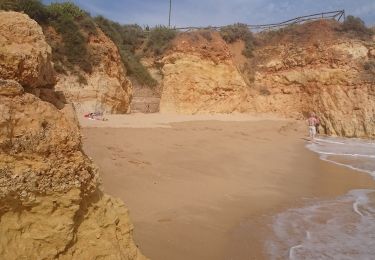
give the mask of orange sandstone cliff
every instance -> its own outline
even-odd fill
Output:
[[[375,43],[373,39],[360,39],[341,35],[337,32],[336,23],[328,21],[319,21],[300,26],[290,32],[286,31],[282,35],[265,39],[261,47],[255,49],[253,61],[254,78],[250,86],[254,90],[262,90],[266,92],[255,92],[249,100],[250,110],[260,112],[274,112],[288,117],[303,118],[312,111],[316,112],[321,119],[324,132],[330,135],[336,135],[352,137],[375,137],[375,72],[367,68],[368,64],[375,63]]]
[[[271,113],[290,118],[303,119],[312,111],[316,112],[321,119],[322,129],[326,134],[353,137],[375,137],[375,43],[373,38],[362,39],[345,35],[339,32],[337,23],[332,21],[317,21],[274,32],[257,34],[258,42],[253,51],[253,57],[247,58],[242,55],[243,43],[237,42],[229,45],[223,41],[217,32],[200,32],[182,33],[174,40],[172,48],[166,54],[162,61],[163,87],[160,108],[161,112],[196,113],[223,113],[240,112]]]
[[[57,73],[57,82],[55,86],[56,91],[62,92],[68,102],[72,102],[77,110],[80,116],[88,112],[127,113],[130,109],[130,104],[132,96],[132,85],[130,81],[127,77],[127,73],[126,69],[122,63],[120,55],[117,46],[101,31],[99,27],[96,27],[96,34],[90,34],[86,32],[81,32],[87,34],[87,48],[91,56],[92,68],[90,72],[85,72],[77,67],[75,69],[79,71],[79,75],[68,70],[64,73]],[[45,33],[49,41],[53,44],[60,44],[60,35],[51,27],[45,28]]]
[[[162,60],[163,67],[162,70],[163,75],[162,92],[160,107],[160,112],[172,112],[193,114],[198,113],[208,113],[212,112],[220,113],[243,112],[242,106],[246,102],[247,94],[247,87],[245,82],[234,63],[229,49],[227,45],[217,32],[208,33],[208,39],[204,37],[204,34],[196,33],[182,33],[174,40],[173,45]]]
[[[132,239],[132,229],[127,210],[122,202],[103,193],[99,188],[100,181],[98,170],[83,152],[81,146],[81,139],[79,129],[72,106],[68,104],[58,109],[56,105],[41,99],[47,88],[53,94],[53,86],[56,80],[50,59],[51,51],[38,24],[26,15],[14,12],[0,12],[0,185],[0,254],[3,259],[144,259]]]

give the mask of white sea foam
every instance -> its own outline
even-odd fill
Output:
[[[375,256],[375,211],[374,204],[368,197],[371,193],[375,194],[375,190],[354,190],[344,196],[332,201],[315,202],[308,206],[297,209],[291,209],[277,215],[274,220],[273,228],[275,236],[267,242],[267,249],[271,259],[305,259],[309,260],[322,259],[346,259],[373,260]]]
[[[338,141],[334,141],[327,139],[317,138],[314,140],[321,142],[323,142],[335,144],[344,144],[346,143]]]
[[[370,174],[375,178],[375,143],[371,141],[359,139],[352,139],[338,138],[328,137],[326,138],[319,138],[315,140],[318,142],[311,143],[307,145],[307,148],[319,154],[321,159],[327,161],[356,170],[362,171]]]
[[[375,190],[352,190],[346,195],[333,200],[325,201],[311,201],[304,208],[290,209],[275,216],[273,224],[274,236],[267,242],[266,246],[271,259],[304,259],[308,260],[323,259],[348,259],[375,260]],[[317,142],[306,145],[309,149],[320,154],[321,159],[343,166],[368,173],[375,177],[375,143],[366,140],[338,138],[318,138]]]

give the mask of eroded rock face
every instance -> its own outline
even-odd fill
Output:
[[[32,87],[53,85],[56,81],[51,62],[51,48],[46,42],[42,30],[35,21],[30,19],[27,15],[14,12],[8,12],[0,11],[0,74],[3,79],[10,79],[18,81],[23,87]]]
[[[130,81],[126,76],[126,70],[122,64],[120,55],[116,46],[98,27],[98,34],[89,36],[88,46],[98,62],[94,67],[91,74],[81,73],[87,82],[87,84],[80,83],[79,78],[75,75],[70,75],[58,74],[58,81],[54,89],[63,92],[67,100],[75,104],[78,111],[83,113],[88,112],[93,112],[98,111],[112,113],[128,113],[129,107],[132,96],[132,86]]]
[[[144,259],[132,239],[132,228],[127,211],[122,202],[103,194],[99,187],[100,182],[98,171],[89,158],[82,151],[79,129],[72,105],[66,105],[60,109],[32,94],[26,93],[20,83],[14,80],[2,80],[12,74],[13,66],[2,66],[0,77],[0,254],[3,259]],[[33,85],[26,84],[23,77],[15,78],[22,81],[26,87],[31,87],[38,93],[44,90],[38,89],[50,82],[42,77],[47,73],[42,70],[33,74]],[[29,22],[30,32],[38,32],[40,28],[35,22],[21,14],[11,12],[12,18],[24,19],[24,23]],[[49,69],[50,65],[35,64],[36,67]],[[38,53],[38,45],[29,47]],[[37,60],[43,64],[43,59]],[[4,38],[11,38],[4,34]],[[26,29],[21,27],[20,31]]]
[[[274,112],[287,117],[303,118],[313,111],[317,113],[320,118],[324,132],[330,135],[337,135],[351,137],[375,137],[375,73],[365,69],[366,63],[375,61],[371,55],[371,51],[375,48],[374,42],[338,38],[338,39],[316,43],[299,45],[293,42],[281,45],[272,45],[260,48],[255,52],[256,58],[263,62],[257,62],[255,78],[253,85],[252,97],[248,101],[250,111],[263,112]],[[257,92],[266,88],[266,93]]]
[[[276,39],[268,39],[254,47],[253,58],[248,59],[241,54],[244,47],[244,43],[238,42],[229,47],[216,32],[208,38],[198,32],[179,35],[175,41],[172,48],[163,59],[163,89],[161,101],[161,112],[194,113],[226,113],[235,112],[258,113],[271,113],[290,118],[305,119],[310,112],[316,112],[321,120],[322,131],[327,134],[351,137],[375,137],[375,43],[373,39],[361,40],[346,36],[335,29],[338,25],[330,21],[320,21],[305,24],[289,32],[279,32]]]
[[[198,33],[193,34],[181,34],[174,42],[172,50],[163,58],[163,88],[160,106],[160,112],[174,112],[191,114],[212,112],[221,113],[242,112],[242,105],[246,102],[247,94],[247,87],[243,79],[234,65],[228,47],[217,33],[213,33],[210,39],[206,39]]]

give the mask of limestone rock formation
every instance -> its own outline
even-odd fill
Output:
[[[99,111],[111,113],[128,113],[129,107],[132,96],[132,86],[130,81],[126,76],[126,70],[122,64],[120,55],[116,46],[98,27],[97,29],[97,35],[90,35],[88,45],[92,54],[98,62],[94,65],[92,73],[81,73],[87,82],[87,84],[82,84],[77,76],[72,74],[58,74],[58,81],[55,87],[57,91],[62,91],[67,99],[69,101],[74,103],[80,112],[90,112]]]
[[[375,42],[370,40],[362,40],[345,37],[336,34],[330,22],[323,21],[304,25],[305,33],[301,37],[309,40],[303,41],[292,38],[285,41],[273,42],[257,48],[255,52],[254,80],[251,86],[252,94],[248,101],[249,111],[262,112],[273,112],[287,117],[304,118],[312,111],[316,112],[320,118],[324,132],[330,135],[337,135],[351,137],[375,137],[375,73],[366,68],[366,64],[373,64],[375,60],[371,53],[375,48]],[[325,35],[323,37],[320,31],[324,31]]]
[[[38,96],[25,92],[24,87],[38,89],[51,83],[50,78],[42,76],[48,75],[51,64],[43,64],[47,61],[39,54],[45,50],[46,42],[30,41],[25,49],[34,50],[27,58],[36,61],[35,68],[42,68],[30,74],[25,74],[13,72],[13,59],[9,60],[9,66],[3,61],[0,74],[0,253],[1,259],[144,259],[132,239],[132,226],[129,220],[128,213],[122,202],[103,194],[99,187],[100,180],[97,169],[82,151],[79,127],[72,111],[71,106],[67,105],[59,110],[53,104],[41,100]],[[40,32],[40,26],[23,14],[0,12],[0,20],[3,26],[10,29],[12,21],[16,20],[20,31]],[[2,52],[5,57],[11,57],[12,53]],[[1,34],[6,39],[10,39],[11,35]],[[46,58],[50,55],[47,47]],[[36,54],[40,58],[35,58],[32,54]],[[14,74],[14,80],[8,79]],[[25,77],[21,75],[32,75],[32,77]]]
[[[253,50],[253,57],[249,59],[241,54],[244,47],[243,43],[237,42],[229,47],[215,31],[210,34],[199,32],[185,33],[178,36],[171,49],[162,60],[163,88],[160,107],[161,112],[194,113],[221,113],[240,112],[273,113],[285,117],[303,119],[314,110],[321,119],[322,131],[330,135],[337,135],[351,137],[375,137],[375,39],[361,39],[340,33],[337,22],[329,21],[318,21],[301,25],[282,31],[258,36],[260,40]]]
[[[21,84],[26,87],[46,86],[55,84],[55,77],[51,62],[51,48],[46,42],[42,30],[35,21],[29,19],[27,15],[14,12],[8,12],[0,11],[0,70],[1,77],[5,79],[12,79],[17,81]]]
[[[207,39],[198,32],[191,34],[183,34],[178,36],[173,43],[173,47],[163,59],[163,87],[160,108],[160,112],[170,112],[185,113],[189,114],[213,112],[221,113],[242,112],[242,105],[246,102],[247,94],[247,86],[232,61],[230,52],[227,46],[218,33],[214,33]]]

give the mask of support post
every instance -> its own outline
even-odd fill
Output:
[[[172,0],[170,0],[169,3],[169,17],[168,26],[170,29],[171,23],[171,12],[172,4]]]

